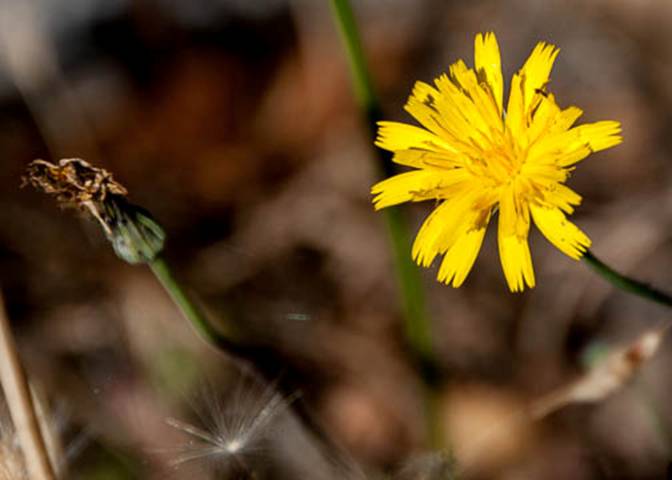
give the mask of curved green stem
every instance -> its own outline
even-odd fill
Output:
[[[596,257],[589,250],[584,253],[583,259],[593,270],[613,285],[622,290],[660,304],[672,307],[672,295],[668,294],[640,281],[630,278],[616,271],[604,263]]]
[[[217,329],[198,306],[193,302],[182,288],[180,284],[174,276],[169,266],[163,258],[158,257],[148,264],[156,277],[179,309],[182,314],[191,324],[203,339],[217,347],[227,350],[232,350],[237,344],[235,341],[236,335],[229,325],[229,331],[222,329]]]

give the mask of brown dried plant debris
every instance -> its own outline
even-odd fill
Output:
[[[550,393],[536,401],[531,408],[531,416],[536,419],[540,419],[570,404],[583,403],[595,403],[603,400],[628,384],[644,364],[653,357],[660,347],[667,328],[655,328],[645,332],[631,344],[615,349],[578,379],[568,385]]]
[[[47,161],[39,159],[33,161],[28,165],[27,174],[23,179],[23,185],[28,184],[51,195],[55,196],[60,206],[65,207],[74,207],[89,211],[91,203],[103,203],[109,195],[127,196],[127,190],[113,178],[112,174],[104,169],[95,167],[83,160],[78,158],[60,159],[57,165]]]

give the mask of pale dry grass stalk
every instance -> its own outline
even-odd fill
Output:
[[[42,433],[27,379],[23,370],[4,305],[4,299],[0,293],[0,378],[10,413],[25,459],[27,470],[31,479],[38,480],[56,480]]]
[[[646,331],[630,343],[614,348],[579,377],[568,384],[560,387],[534,401],[527,407],[516,409],[492,424],[487,430],[478,432],[472,443],[470,454],[460,453],[457,444],[455,453],[461,467],[453,473],[460,478],[477,469],[481,454],[487,453],[488,443],[500,436],[509,434],[514,435],[515,431],[533,424],[566,407],[577,404],[596,404],[604,401],[630,384],[638,373],[654,356],[658,351],[670,325],[663,327],[653,328]]]
[[[50,462],[56,478],[67,478],[68,472],[68,460],[75,456],[75,450],[78,445],[75,442],[71,445],[64,445],[60,434],[65,427],[66,420],[64,414],[56,415],[51,411],[44,391],[33,384],[30,385],[33,403],[44,442]]]
[[[0,480],[30,480],[26,471],[25,464],[21,450],[16,440],[14,431],[9,418],[4,418],[5,414],[0,414]]]
[[[657,352],[668,327],[648,330],[632,343],[615,349],[575,381],[548,394],[533,403],[529,412],[532,419],[539,420],[570,404],[583,403],[596,403],[602,401],[628,384],[644,364]]]

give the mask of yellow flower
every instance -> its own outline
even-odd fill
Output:
[[[576,107],[561,109],[545,88],[558,51],[554,45],[539,42],[521,69],[513,76],[506,110],[503,104],[503,81],[498,43],[493,32],[475,37],[475,68],[470,70],[462,60],[451,65],[449,72],[436,79],[433,85],[417,82],[405,108],[425,128],[394,122],[380,122],[376,146],[395,153],[393,161],[415,169],[392,177],[372,186],[375,208],[380,209],[405,202],[433,200],[438,204],[419,230],[411,253],[418,264],[429,267],[437,255],[444,255],[438,274],[438,280],[457,287],[462,284],[471,269],[482,244],[486,228],[494,212],[498,210],[498,241],[501,263],[509,288],[513,291],[521,291],[527,286],[534,287],[535,279],[528,242],[531,219],[551,243],[568,256],[578,260],[592,243],[581,230],[566,218],[581,201],[581,197],[564,184],[576,164],[591,153],[617,145],[622,141],[620,123],[608,120],[572,127],[583,111]]]

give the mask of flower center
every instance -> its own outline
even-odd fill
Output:
[[[497,144],[493,144],[488,150],[483,150],[480,156],[471,160],[470,170],[472,174],[476,176],[493,188],[500,188],[509,185],[520,175],[526,160],[526,152],[516,145],[511,142],[505,141]]]

